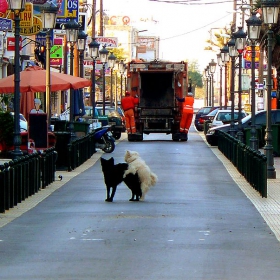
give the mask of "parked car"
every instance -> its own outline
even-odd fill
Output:
[[[219,109],[215,115],[209,127],[214,127],[226,124],[231,123],[232,115],[232,114],[231,110],[221,110]],[[239,112],[238,110],[234,110],[234,121],[238,121],[239,117]],[[241,113],[241,119],[245,117],[247,115],[245,111],[242,110]]]
[[[230,124],[225,124],[225,125],[214,127],[209,129],[206,135],[206,139],[208,143],[212,146],[214,146],[218,145],[218,131],[223,131],[227,133],[229,133],[230,129]],[[261,127],[266,125],[266,111],[257,111],[255,115],[255,124],[257,129],[260,129]],[[248,115],[241,120],[242,131],[244,132],[245,129],[251,127],[252,120],[251,119],[251,115]],[[280,109],[276,109],[278,110],[272,110],[271,113],[271,120],[272,124],[279,123],[280,125]],[[239,130],[238,129],[238,123],[236,122],[234,126],[235,131]]]
[[[28,131],[28,123],[24,116],[20,113],[19,115],[20,121],[20,131]],[[11,115],[14,116],[14,112],[10,112]]]
[[[195,128],[199,131],[203,131],[204,127],[204,119],[201,117],[205,116],[217,108],[219,107],[215,106],[215,107],[210,106],[206,106],[201,108],[200,108],[195,115],[195,119],[194,122]]]

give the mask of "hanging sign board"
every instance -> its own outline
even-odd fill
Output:
[[[34,16],[33,19],[33,25],[30,27],[21,27],[20,30],[20,34],[23,35],[29,36],[31,35],[35,35],[41,31],[42,29],[42,22],[40,18]]]
[[[54,40],[54,44],[51,48],[50,53],[50,65],[53,66],[58,66],[63,64],[63,39],[61,38],[55,38]]]

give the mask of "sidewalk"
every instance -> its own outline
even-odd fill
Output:
[[[217,147],[211,147],[207,142],[203,133],[200,133],[200,135],[204,140],[205,142],[217,157],[223,164],[231,176],[239,187],[243,192],[250,200],[259,212],[264,219],[267,224],[275,234],[276,238],[280,241],[280,158],[275,156],[274,160],[274,165],[276,172],[276,179],[268,179],[267,184],[267,198],[262,198],[257,191],[253,189],[250,185],[225,156],[219,151]]]
[[[280,158],[278,157],[274,158],[274,165],[276,172],[277,179],[268,179],[268,198],[262,198],[257,191],[255,191],[224,155],[219,151],[217,147],[212,147],[207,144],[203,132],[198,134],[203,138],[205,142],[212,151],[223,164],[233,179],[243,192],[247,196],[264,219],[267,224],[275,234],[276,238],[280,241]],[[78,175],[85,170],[86,170],[96,163],[96,162],[103,154],[103,152],[97,152],[87,161],[81,166],[71,172],[63,171],[57,171],[56,181],[46,188],[41,190],[33,196],[29,197],[23,202],[11,209],[0,215],[0,228],[4,226],[13,220],[34,207],[74,177]],[[128,136],[124,133],[119,141],[124,140]],[[62,175],[62,181],[58,180],[58,175]]]

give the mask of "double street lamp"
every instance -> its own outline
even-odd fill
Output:
[[[256,54],[255,49],[255,41],[259,39],[259,38],[262,22],[256,15],[256,12],[252,12],[252,13],[251,17],[247,20],[246,21],[248,28],[248,36],[251,42],[252,53],[251,66],[251,119],[251,132],[250,143],[250,147],[255,150],[258,150],[258,139],[256,135],[255,114],[256,105],[255,88],[255,58]]]
[[[272,29],[272,25],[276,24],[278,20],[279,9],[280,1],[278,0],[261,0],[263,20],[264,24],[268,25],[268,30],[267,35],[268,39],[267,48],[268,66],[267,71],[267,83],[266,81],[267,89],[267,100],[266,129],[266,133],[265,137],[266,143],[264,149],[264,153],[267,158],[267,177],[270,179],[276,179],[276,172],[274,166],[273,150],[272,141],[271,115],[271,100],[272,78],[272,70],[271,72],[272,64],[272,37],[273,33]]]
[[[234,33],[236,50],[237,50],[239,59],[238,65],[239,67],[238,86],[238,128],[237,137],[242,143],[243,141],[243,137],[242,124],[241,120],[242,118],[241,113],[242,93],[242,54],[245,48],[246,42],[246,38],[247,34],[243,31],[242,27],[239,27],[237,32]]]
[[[20,22],[20,13],[25,9],[25,5],[26,1],[24,0],[8,0],[8,9],[14,12],[15,32],[15,48],[14,59],[15,63],[14,86],[14,140],[13,138],[14,149],[12,153],[13,158],[15,159],[19,157],[23,154],[20,148],[21,141],[20,132],[20,60]]]
[[[108,56],[109,52],[104,45],[102,49],[99,52],[100,56],[100,60],[102,64],[102,80],[103,84],[102,85],[103,101],[103,115],[105,115],[105,103],[106,99],[105,90],[105,67],[108,60]]]
[[[92,112],[92,117],[94,120],[95,114],[96,101],[95,94],[95,63],[98,56],[99,58],[99,48],[100,44],[94,39],[96,38],[92,38],[92,40],[88,46],[89,48],[89,54],[90,56],[93,60],[92,80],[91,93],[91,101],[93,109]]]
[[[43,6],[42,4],[41,10],[42,26],[46,33],[46,110],[48,121],[48,128],[50,128],[51,120],[51,84],[50,65],[50,50],[51,46],[50,41],[50,34],[51,30],[55,28],[57,15],[59,8],[52,2],[46,2]]]

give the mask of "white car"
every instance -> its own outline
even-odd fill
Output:
[[[24,116],[21,114],[19,114],[20,120],[20,131],[27,131],[28,129],[28,123]],[[14,116],[14,112],[10,112],[11,115]]]
[[[231,122],[231,110],[218,110],[211,124],[211,127],[216,127],[222,125],[227,124]],[[234,110],[234,122],[237,122],[238,120],[239,112],[238,110]],[[245,111],[243,109],[241,112],[241,119],[245,117],[247,115]]]

